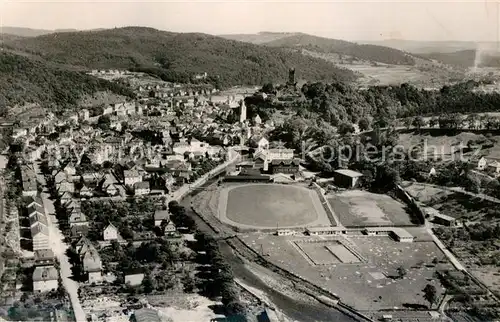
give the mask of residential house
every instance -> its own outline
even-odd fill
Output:
[[[67,177],[68,177],[76,175],[76,170],[75,165],[71,162],[70,162],[66,164],[62,170],[66,173]]]
[[[71,193],[70,193],[66,191],[64,192],[60,195],[60,198],[61,204],[65,204],[71,201],[72,197]]]
[[[35,268],[32,276],[33,282],[33,290],[36,292],[47,292],[58,289],[58,281],[59,275],[57,269],[53,266],[39,266]]]
[[[54,181],[57,184],[65,180],[67,180],[67,175],[66,173],[62,171],[59,171],[55,174]]]
[[[88,275],[87,281],[90,283],[100,283],[102,280],[102,276],[101,272],[102,268],[102,264],[100,256],[97,250],[92,246],[87,248],[83,253],[80,253],[83,272]]]
[[[176,232],[176,227],[174,223],[173,223],[170,219],[166,225],[165,225],[164,229],[164,233],[167,234],[172,234]]]
[[[34,258],[35,266],[42,266],[53,265],[54,263],[54,254],[52,250],[50,249],[42,249],[34,251]]]
[[[28,196],[24,198],[24,202],[27,208],[33,207],[37,207],[43,211],[43,205],[44,207],[43,200],[40,195],[41,194],[38,194],[34,196]]]
[[[253,119],[253,123],[255,126],[259,126],[262,122],[262,121],[259,115],[257,115],[259,114],[255,115]]]
[[[261,150],[265,150],[269,149],[269,142],[266,138],[257,136],[250,138],[250,144],[251,146],[256,148],[257,151]]]
[[[161,226],[162,222],[165,221],[169,221],[170,219],[169,211],[167,210],[156,210],[154,214],[154,222],[155,226]]]
[[[56,188],[59,193],[69,192],[70,193],[74,193],[75,190],[74,183],[69,181],[65,179],[58,183],[56,183]]]
[[[29,215],[30,227],[30,228],[33,227],[38,224],[42,224],[47,227],[48,227],[48,222],[46,214],[36,213],[30,216]]]
[[[477,169],[480,170],[485,170],[487,165],[487,161],[486,158],[482,157],[477,161]]]
[[[119,192],[119,191],[115,184],[112,183],[105,187],[105,192],[110,196],[116,196]]]
[[[124,170],[124,182],[126,186],[134,186],[134,184],[142,181],[142,177],[137,170]]]
[[[493,173],[496,176],[500,175],[500,162],[499,162],[495,160],[489,163],[488,162],[487,169],[485,169],[489,172]]]
[[[110,223],[104,230],[103,233],[103,237],[104,241],[107,241],[118,240],[118,230],[114,225]]]
[[[93,190],[88,187],[88,186],[84,184],[81,189],[80,192],[80,197],[89,198],[93,196]]]
[[[33,251],[45,249],[48,249],[50,246],[50,241],[49,230],[47,226],[42,223],[37,223],[30,228],[31,232],[33,248]]]
[[[141,182],[136,182],[134,185],[134,191],[135,195],[146,195],[150,193],[150,183],[147,181],[143,181]]]
[[[87,226],[89,225],[86,217],[85,214],[80,211],[80,209],[74,208],[74,210],[73,208],[69,217],[69,221],[70,227],[77,226]]]

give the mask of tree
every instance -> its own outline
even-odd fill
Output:
[[[142,284],[145,293],[151,293],[154,289],[154,282],[153,280],[150,272],[147,272],[144,277]]]
[[[369,129],[370,125],[370,120],[368,118],[364,117],[359,120],[358,124],[360,131],[364,131]]]
[[[338,130],[339,134],[344,135],[349,134],[355,132],[355,129],[353,125],[349,123],[341,123],[338,128]]]
[[[98,122],[98,127],[102,129],[103,130],[109,130],[110,126],[110,122],[111,122],[109,115],[103,115],[99,117]]]
[[[414,122],[412,118],[405,118],[403,121],[403,125],[407,128],[409,129],[413,123]]]
[[[271,83],[268,83],[264,84],[262,88],[262,92],[266,93],[267,94],[273,94],[275,91],[274,85]]]
[[[407,272],[407,270],[402,266],[401,266],[397,268],[399,278],[404,278],[402,277],[406,276]]]
[[[429,309],[431,309],[433,304],[436,302],[437,296],[437,290],[435,286],[431,284],[427,284],[423,290],[424,295],[424,299],[429,302]]]
[[[432,117],[429,121],[429,125],[430,127],[434,127],[439,124],[439,122],[438,118],[434,117]]]
[[[414,118],[412,123],[413,127],[414,125],[419,131],[421,127],[425,127],[427,124],[427,123],[423,117],[419,116],[418,116]]]

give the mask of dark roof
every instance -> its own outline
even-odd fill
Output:
[[[154,219],[156,220],[160,220],[169,219],[170,217],[168,210],[156,210],[154,214]]]
[[[40,214],[38,213],[34,215],[29,217],[30,223],[31,226],[38,222],[39,223],[44,224],[46,227],[48,224],[47,218],[44,214]]]
[[[52,250],[50,249],[44,249],[40,250],[35,250],[34,252],[34,256],[35,260],[50,260],[54,259],[54,254]]]
[[[275,166],[278,165],[293,165],[297,166],[300,165],[300,159],[273,159],[271,162],[271,164]]]
[[[36,267],[33,273],[33,281],[42,281],[57,280],[58,278],[58,272],[56,268],[52,266],[43,266],[39,267]]]
[[[143,181],[141,182],[137,182],[134,184],[134,188],[137,189],[149,189],[150,187],[150,183],[147,181]]]

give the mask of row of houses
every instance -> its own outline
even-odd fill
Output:
[[[50,233],[48,219],[41,196],[38,194],[35,196],[24,197],[25,206],[29,220],[33,246],[34,256],[34,262],[35,268],[32,275],[33,283],[33,290],[36,292],[49,292],[58,288],[58,284],[59,274],[54,265],[54,254],[50,247]]]

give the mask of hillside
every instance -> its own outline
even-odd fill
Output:
[[[325,53],[334,53],[348,56],[359,59],[394,65],[414,65],[415,61],[411,56],[399,50],[392,48],[374,45],[362,45],[346,41],[313,36],[305,34],[295,34],[265,43],[266,46],[276,47],[297,48],[310,50]]]
[[[276,33],[262,32],[257,34],[246,34],[222,35],[222,37],[235,40],[265,45],[265,46],[307,50],[327,54],[337,54],[344,55],[346,59],[353,59],[398,65],[414,65],[415,62],[411,56],[399,50],[383,46],[362,44],[359,44],[347,41],[321,37],[300,33]]]
[[[421,54],[423,57],[440,61],[447,64],[462,67],[464,68],[473,67],[477,61],[478,67],[500,67],[500,53],[491,51],[481,51],[477,52],[476,50],[463,50],[450,53],[444,53],[436,52],[428,54]]]
[[[283,38],[292,36],[298,33],[288,33],[282,32],[284,33],[272,32],[260,32],[256,34],[234,34],[218,35],[220,37],[232,40],[250,43],[257,44],[262,44],[277,40]]]
[[[188,82],[194,74],[207,72],[210,81],[221,86],[261,84],[267,82],[284,82],[289,68],[295,67],[299,78],[309,80],[339,80],[350,81],[356,79],[355,72],[339,68],[323,60],[276,48],[271,48],[229,40],[219,37],[203,34],[165,32],[150,28],[136,27],[127,27],[96,31],[58,33],[32,38],[25,38],[5,42],[5,46],[12,50],[27,52],[53,62],[85,67],[91,69],[119,68],[150,72],[158,75],[168,81]]]
[[[61,69],[52,66],[41,61],[36,61],[20,56],[8,53],[0,53],[0,113],[4,113],[6,106],[13,106],[17,104],[32,103],[38,103],[45,107],[50,107],[69,108],[76,105],[79,99],[86,94],[91,94],[101,91],[109,91],[120,95],[129,96],[133,96],[133,94],[129,89],[119,85],[78,72]]]
[[[404,51],[416,54],[445,53],[450,53],[463,50],[470,50],[475,49],[479,46],[476,42],[466,41],[419,41],[415,40],[393,39],[386,39],[388,40],[374,41],[358,41],[358,43],[390,47]],[[485,46],[491,46],[491,43],[484,43]]]
[[[34,37],[49,34],[54,32],[53,30],[33,29],[29,28],[15,27],[3,26],[1,27],[0,28],[0,34],[8,34],[16,36],[25,37]]]

